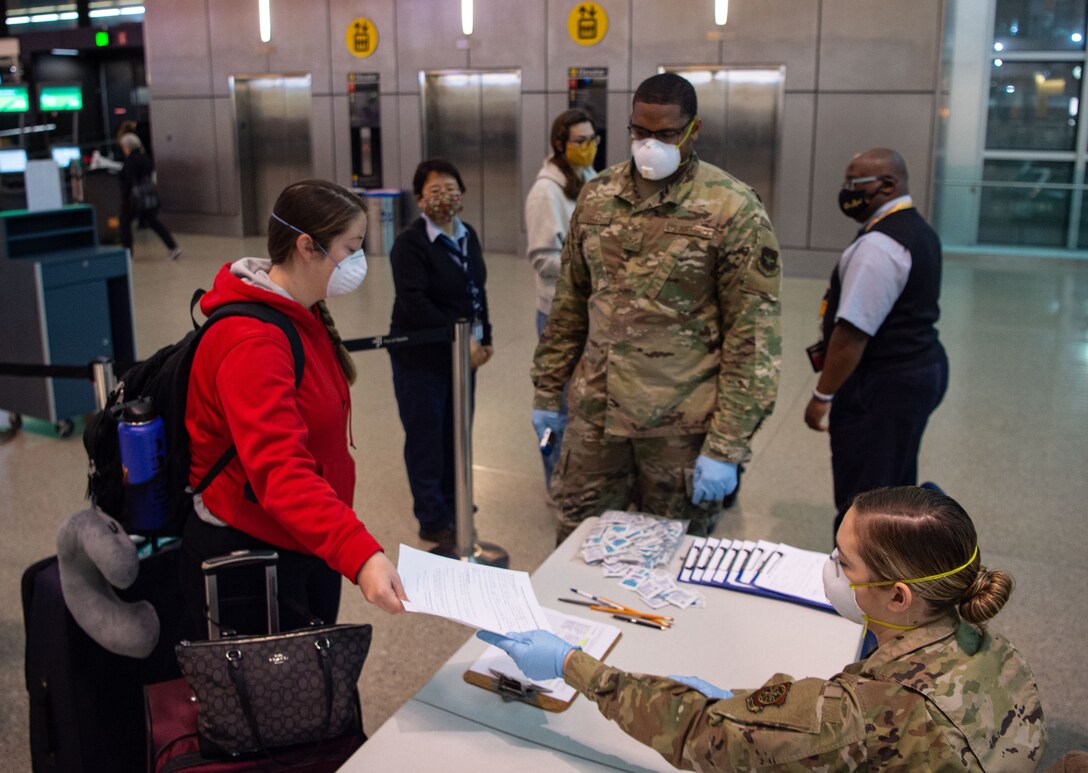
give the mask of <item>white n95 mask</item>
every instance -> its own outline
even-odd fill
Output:
[[[334,263],[335,268],[329,278],[326,293],[327,297],[349,294],[358,288],[364,280],[368,270],[368,266],[363,249],[359,249],[339,263]]]
[[[664,143],[652,137],[644,139],[632,141],[631,150],[635,165],[642,177],[649,180],[659,180],[667,178],[677,171],[680,165],[680,153],[679,146]]]
[[[864,624],[866,620],[864,613],[857,602],[856,593],[838,561],[838,549],[836,548],[829,556],[823,568],[823,581],[824,593],[837,613],[846,619],[859,624]]]

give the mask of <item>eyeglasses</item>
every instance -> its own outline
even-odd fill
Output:
[[[595,134],[588,137],[569,138],[567,142],[569,144],[581,147],[594,142],[599,142],[600,136]]]
[[[887,180],[894,182],[896,179],[886,175],[883,176],[846,177],[844,180],[842,188],[849,191],[857,190],[858,186],[865,185],[872,182]]]
[[[627,126],[631,140],[638,141],[653,138],[667,144],[677,145],[690,124],[686,124],[679,128],[675,129],[651,130],[632,124]]]

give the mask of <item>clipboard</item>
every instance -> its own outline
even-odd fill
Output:
[[[502,700],[523,702],[547,711],[560,712],[568,708],[579,693],[561,679],[538,681],[530,680],[521,673],[506,654],[493,647],[488,647],[484,652],[463,675],[464,682],[495,692]],[[580,644],[586,653],[603,660],[614,647],[622,634],[618,627],[602,621],[574,616],[544,607],[544,611],[554,631],[568,642]]]
[[[791,573],[800,573],[792,580],[819,580],[818,567],[814,569],[810,564],[813,557],[821,562],[827,558],[823,553],[799,549],[784,543],[706,538],[696,538],[690,546],[677,578],[681,582],[723,588],[803,605],[830,612],[835,612],[831,604],[822,598],[791,592],[798,582],[789,582]],[[770,579],[770,574],[779,574],[775,582]],[[787,581],[781,582],[783,575]]]

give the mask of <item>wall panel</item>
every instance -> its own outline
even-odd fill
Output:
[[[270,0],[273,40],[268,58],[268,69],[273,72],[300,72],[309,73],[311,77],[311,88],[314,95],[329,94],[331,89],[330,60],[333,47],[347,54],[342,31],[335,33],[331,30],[328,2],[307,2],[301,3],[296,0]],[[251,1],[244,4],[252,20],[245,27],[258,26],[256,3]]]
[[[730,4],[728,24],[721,30],[721,64],[786,65],[786,90],[811,90],[815,88],[817,52],[816,44],[819,19],[818,4],[808,0],[734,0]]]
[[[251,74],[271,72],[269,53],[275,46],[281,44],[281,38],[290,34],[290,29],[277,22],[277,15],[273,14],[273,43],[263,44],[260,39],[256,3],[248,0],[208,0],[208,27],[210,31],[212,94],[216,96],[230,96],[229,76],[237,74]]]
[[[206,213],[217,213],[220,208],[217,190],[218,169],[214,152],[210,152],[216,143],[215,119],[212,101],[204,99],[158,99],[155,103],[153,134],[160,198],[164,209]]]
[[[211,43],[209,39],[207,0],[173,0],[169,2],[148,3],[145,7],[144,37],[147,80],[154,98],[163,98],[208,93],[211,80]],[[177,35],[177,29],[185,29],[185,35]]]
[[[609,25],[606,36],[593,46],[580,45],[570,37],[567,26],[569,13],[579,4],[574,0],[548,0],[546,22],[547,48],[547,87],[549,91],[567,91],[567,72],[570,67],[608,67],[608,90],[625,91],[630,89],[631,27],[631,0],[611,0],[601,3],[608,13]]]
[[[940,30],[944,12],[944,2],[940,0],[912,0],[908,2],[890,2],[886,0],[834,0],[823,3],[820,48],[820,89],[834,91],[847,90],[870,91],[933,91],[936,86],[941,40]]]
[[[432,69],[451,68],[463,69],[469,67],[469,52],[467,48],[458,48],[458,42],[461,38],[460,3],[447,0],[400,0],[396,4],[397,82],[397,91],[401,93],[420,93],[419,71]]]
[[[873,94],[827,94],[820,97],[817,110],[816,147],[810,246],[818,248],[842,248],[853,239],[858,223],[845,217],[838,209],[837,198],[846,167],[856,153],[874,147],[889,147],[901,153],[908,168],[911,192],[921,213],[928,218],[928,195],[933,124],[933,95]]]
[[[807,245],[810,209],[812,202],[812,136],[815,98],[812,94],[796,94],[786,93],[785,99],[782,146],[776,195],[774,226],[781,247]]]
[[[312,99],[312,114],[310,124],[310,134],[313,165],[313,176],[324,179],[337,180],[333,135],[337,128],[336,118],[333,103],[346,102],[342,97],[335,98],[313,94]],[[348,170],[346,185],[350,188],[350,160],[340,162],[340,168]]]

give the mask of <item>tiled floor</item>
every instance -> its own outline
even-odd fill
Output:
[[[1040,685],[1052,737],[1048,762],[1070,748],[1088,748],[1088,680],[1083,652],[1088,636],[1088,567],[1083,558],[1088,538],[1088,264],[1004,260],[1000,263],[951,262],[946,266],[941,332],[951,360],[951,386],[925,437],[920,467],[923,478],[937,481],[966,507],[978,526],[985,565],[1012,570],[1019,584],[1011,602],[994,624],[1027,654]],[[554,540],[553,513],[544,500],[540,465],[528,417],[531,399],[528,371],[534,339],[533,283],[527,263],[512,255],[490,255],[488,289],[495,326],[496,357],[479,373],[474,470],[478,534],[510,551],[513,569],[533,570],[550,551]],[[829,548],[832,515],[828,438],[805,429],[801,416],[813,379],[802,349],[816,337],[816,310],[824,282],[787,278],[784,290],[784,358],[778,406],[756,440],[756,453],[737,506],[724,517],[718,530],[733,536],[776,539],[815,549]],[[0,519],[5,537],[0,543],[0,752],[4,770],[29,770],[19,578],[27,564],[52,552],[57,524],[82,505],[86,459],[78,438],[59,440],[42,429],[24,432],[0,450]],[[399,543],[419,546],[401,455],[402,437],[385,353],[356,354],[360,377],[353,389],[353,428],[359,472],[357,511],[395,559]],[[341,619],[374,623],[376,639],[361,682],[367,727],[374,730],[410,697],[471,632],[458,625],[416,615],[389,617],[368,607],[355,589],[346,586]],[[182,234],[183,257],[171,263],[153,235],[140,233],[133,267],[138,353],[144,356],[185,333],[192,289],[208,285],[222,261],[263,253],[262,241]],[[386,332],[393,289],[386,257],[370,257],[370,274],[360,292],[330,303],[345,338]]]

